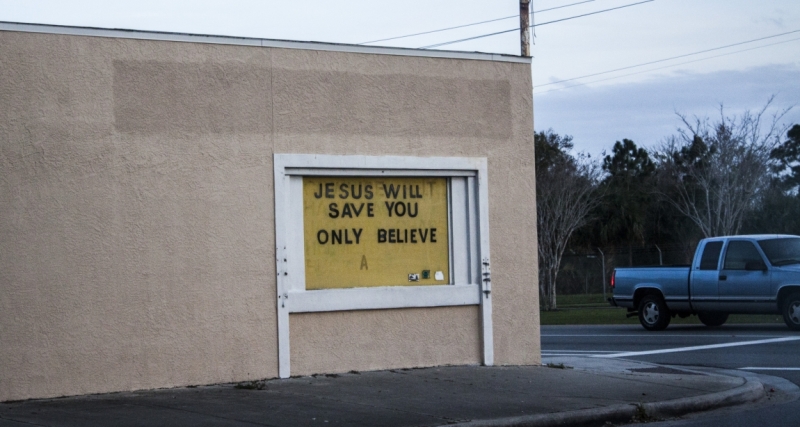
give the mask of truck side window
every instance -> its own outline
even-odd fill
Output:
[[[718,263],[723,242],[719,241],[709,242],[706,244],[702,255],[699,270],[717,270]]]
[[[724,265],[724,270],[745,270],[745,267],[748,262],[763,262],[762,258],[753,244],[748,241],[731,241],[728,246],[726,253]]]

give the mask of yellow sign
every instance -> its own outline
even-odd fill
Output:
[[[447,182],[446,178],[334,177],[303,177],[305,266],[306,290],[320,289],[409,285],[436,285],[449,284],[449,256]]]

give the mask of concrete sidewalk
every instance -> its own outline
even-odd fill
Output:
[[[570,368],[540,367],[488,367],[466,366],[353,373],[177,389],[131,392],[6,403],[0,403],[0,426],[76,426],[99,425],[134,426],[187,425],[241,426],[250,425],[275,426],[315,425],[380,426],[435,426],[439,425],[500,426],[602,425],[607,421],[619,423],[637,419],[661,418],[760,400],[765,394],[763,384],[753,379],[691,371],[627,361],[581,358],[559,358]]]

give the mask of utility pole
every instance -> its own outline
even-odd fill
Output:
[[[531,0],[520,0],[520,26],[521,48],[521,56],[527,57],[531,57],[530,48],[530,18],[529,20],[530,12],[530,4]]]
[[[600,252],[601,256],[602,277],[603,289],[603,300],[606,301],[606,289],[605,268],[605,259],[603,251],[598,247],[597,246],[597,250]]]

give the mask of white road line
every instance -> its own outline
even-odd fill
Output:
[[[800,340],[800,337],[784,337],[782,338],[768,339],[762,340],[746,341],[708,345],[685,347],[667,349],[633,352],[627,352],[603,355],[597,355],[591,357],[604,358],[610,358],[627,357],[668,353],[692,351],[721,348],[741,346],[764,344],[783,342]]]
[[[592,354],[599,353],[616,353],[619,351],[604,351],[594,350],[590,351],[584,350],[567,350],[557,349],[553,350],[547,349],[549,350],[542,350],[542,353],[554,352],[569,353],[567,352],[574,353],[594,353]]]
[[[579,357],[577,356],[584,357],[597,357],[601,355],[590,354],[582,353],[584,354],[566,353],[555,353],[549,354],[551,353],[545,354],[543,352],[542,357],[568,357],[572,356]]]
[[[664,339],[663,338],[691,337],[695,338],[700,337],[724,337],[729,338],[733,337],[740,338],[759,338],[767,336],[768,337],[781,337],[781,335],[754,335],[732,334],[667,334],[657,333],[655,334],[542,334],[541,337],[643,337]]]
[[[737,369],[742,370],[755,370],[776,371],[800,371],[800,367],[743,367]]]

